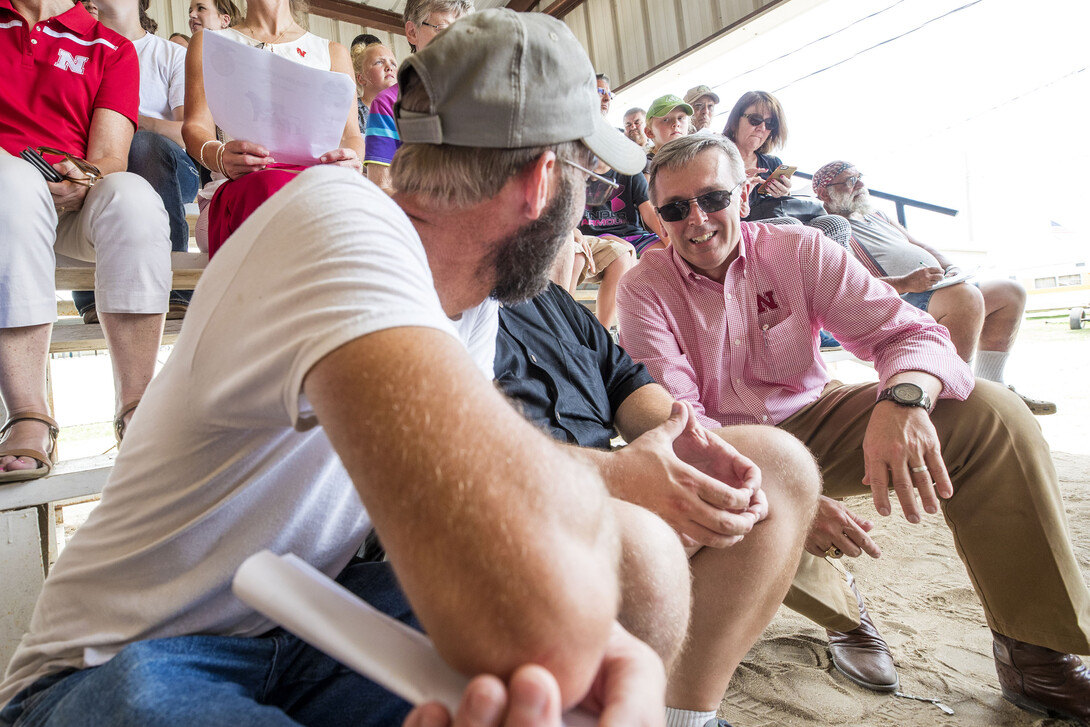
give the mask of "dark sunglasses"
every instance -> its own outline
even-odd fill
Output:
[[[752,127],[757,128],[763,123],[770,133],[778,128],[778,123],[773,117],[765,118],[756,114],[749,114],[744,116]]]
[[[85,160],[63,151],[50,147],[42,146],[36,148],[37,154],[58,156],[62,157],[74,165],[85,177],[81,178],[63,174],[63,178],[74,183],[90,188],[102,177],[102,173],[96,166]]]
[[[740,183],[730,190],[721,190],[709,192],[699,196],[685,200],[681,200],[665,204],[655,209],[665,222],[678,222],[687,218],[691,210],[691,202],[695,201],[702,211],[708,214],[720,211],[731,204],[732,194],[742,185]]]

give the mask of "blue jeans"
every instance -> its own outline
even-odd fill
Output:
[[[183,252],[188,250],[189,232],[183,205],[193,201],[200,186],[200,182],[196,164],[180,146],[166,137],[149,131],[137,130],[133,136],[128,157],[128,171],[136,174],[148,181],[162,200],[168,214],[172,251]],[[73,303],[81,314],[94,303],[94,294],[90,291],[73,291]],[[171,301],[189,301],[192,291],[171,291]]]
[[[183,636],[133,643],[102,666],[48,675],[21,692],[0,712],[0,727],[52,727],[94,724],[115,727],[150,727],[176,725],[243,727],[302,725],[384,726],[401,724],[411,705],[284,631],[276,629],[260,637]],[[419,628],[388,563],[354,563],[343,571],[337,581],[387,614]]]

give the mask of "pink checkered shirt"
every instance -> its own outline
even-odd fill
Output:
[[[817,399],[830,377],[818,351],[818,331],[824,328],[858,358],[874,361],[883,385],[890,376],[903,371],[925,371],[943,382],[941,398],[966,399],[975,384],[969,367],[958,357],[945,328],[923,312],[903,302],[889,285],[876,279],[842,248],[810,227],[741,223],[742,241],[721,285],[693,271],[672,248],[648,252],[622,280],[618,293],[621,344],[677,399],[692,402],[703,425],[777,424]]]

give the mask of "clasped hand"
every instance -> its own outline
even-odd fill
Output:
[[[699,424],[690,403],[674,402],[670,417],[664,423],[642,435],[614,456],[620,464],[611,489],[615,495],[658,514],[679,533],[685,546],[727,547],[740,541],[768,512],[767,498],[761,487],[760,469],[720,437]]]

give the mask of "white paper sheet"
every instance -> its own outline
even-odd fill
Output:
[[[976,277],[978,269],[962,272],[944,279],[932,286],[929,290],[937,290],[964,282]]]
[[[203,33],[203,68],[206,99],[215,123],[233,138],[259,143],[269,149],[272,157],[279,163],[314,165],[322,154],[340,147],[340,141],[356,96],[352,80],[344,74],[311,68],[266,51],[224,38],[215,33]]]
[[[233,581],[233,591],[238,598],[303,640],[378,683],[415,705],[427,701],[437,701],[454,713],[468,680],[445,663],[426,636],[379,611],[294,555],[278,556],[266,550],[250,557],[241,565]],[[597,721],[585,711],[573,710],[564,716],[566,727],[593,727]]]

